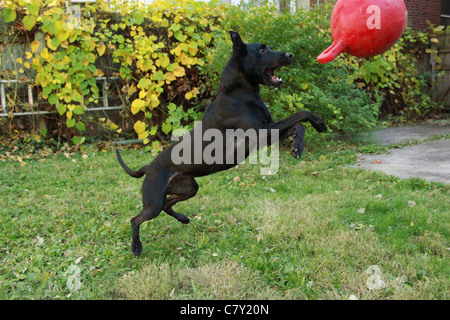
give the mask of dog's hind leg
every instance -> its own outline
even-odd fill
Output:
[[[166,201],[164,205],[164,211],[179,221],[185,224],[189,223],[189,218],[179,213],[175,212],[172,208],[172,206],[181,201],[184,201],[195,196],[197,192],[199,187],[197,183],[194,178],[189,178],[181,180],[173,181],[169,184],[168,188],[167,193],[171,195]]]
[[[153,170],[153,175],[146,175],[142,188],[143,208],[139,215],[136,216],[131,219],[132,239],[131,249],[134,255],[139,256],[142,251],[142,245],[140,240],[139,231],[140,226],[143,222],[148,221],[158,216],[164,207],[166,193],[166,189],[169,183],[169,177],[163,170],[158,173]]]

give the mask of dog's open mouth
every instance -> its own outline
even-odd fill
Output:
[[[278,86],[282,84],[282,78],[279,78],[275,75],[274,74],[275,69],[268,69],[267,71],[266,69],[266,74],[269,84],[274,86]]]

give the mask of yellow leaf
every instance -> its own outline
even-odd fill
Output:
[[[152,109],[156,108],[160,103],[159,100],[155,100],[157,101],[152,101],[150,107]]]
[[[61,30],[57,35],[58,40],[60,40],[60,42],[64,42],[65,41],[69,38],[70,34],[68,31]]]
[[[30,52],[26,52],[26,55],[27,59],[31,59],[32,57],[32,53]]]
[[[47,60],[49,57],[49,53],[47,48],[44,48],[40,54],[41,58],[45,60]]]
[[[176,60],[181,62],[181,64],[188,66],[192,65],[194,61],[193,58],[190,57],[184,53],[181,53],[180,55]]]
[[[134,129],[136,132],[136,133],[140,134],[146,131],[146,124],[144,122],[140,121],[136,121],[136,123],[134,125]]]
[[[24,64],[24,67],[29,69],[31,67],[28,61],[27,60]]]
[[[136,87],[134,84],[130,86],[128,90],[128,95],[130,95],[130,96],[137,91]]]
[[[144,90],[141,90],[139,93],[139,99],[143,99],[147,94],[148,93]]]
[[[188,48],[189,52],[193,55],[195,55],[197,52],[198,51],[197,46],[196,44],[192,43]]]
[[[118,125],[114,124],[116,123],[111,122],[106,125],[112,130],[114,130],[118,129]]]
[[[166,83],[170,83],[172,81],[176,80],[176,76],[172,73],[174,72],[167,72],[166,74],[165,72],[164,78],[165,76]]]
[[[131,112],[134,114],[138,113],[140,110],[144,108],[145,103],[146,102],[140,99],[137,99],[133,101],[131,105]]]
[[[145,131],[138,134],[138,139],[144,139],[148,137],[149,135],[147,131]]]
[[[57,48],[58,47],[54,45],[52,41],[51,37],[48,36],[47,39],[47,47],[55,51]]]
[[[104,54],[104,53],[106,49],[106,46],[103,44],[101,44],[101,45],[97,47],[97,51],[100,57],[101,56]]]
[[[141,63],[140,69],[144,71],[146,71],[150,70],[153,66],[153,60],[149,59],[146,59],[145,61]],[[139,60],[138,62],[140,62]]]
[[[183,49],[179,46],[177,46],[177,47],[171,50],[170,53],[176,56],[180,55],[180,54],[182,50]]]
[[[176,77],[183,77],[185,74],[185,69],[181,66],[177,66],[179,67],[176,67],[173,73]]]
[[[156,60],[156,65],[158,66],[162,66],[160,67],[165,68],[170,64],[170,60],[169,57],[165,56],[164,56],[160,57],[160,58]]]
[[[89,40],[89,51],[93,51],[95,49],[96,45],[95,40],[91,38]]]
[[[22,58],[17,58],[16,62],[17,60],[17,63],[22,64],[23,63]]]
[[[103,77],[104,74],[102,70],[98,69],[96,69],[96,71],[92,74],[96,77]]]

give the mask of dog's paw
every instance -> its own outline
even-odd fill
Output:
[[[290,153],[297,159],[299,159],[300,158],[302,153],[302,149],[299,150],[299,149],[294,148],[292,152]]]
[[[177,218],[177,220],[184,224],[189,224],[190,220],[189,218],[183,215],[180,216],[182,217]]]
[[[133,254],[137,257],[139,257],[142,252],[142,245],[140,241],[132,241],[131,250]]]

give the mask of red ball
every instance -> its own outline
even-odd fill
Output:
[[[407,11],[403,0],[339,0],[334,7],[331,19],[331,29],[333,44],[327,49],[317,58],[320,63],[326,63],[331,61],[337,57],[342,51],[358,57],[372,57],[382,53],[389,49],[401,36],[405,28],[407,20]]]

